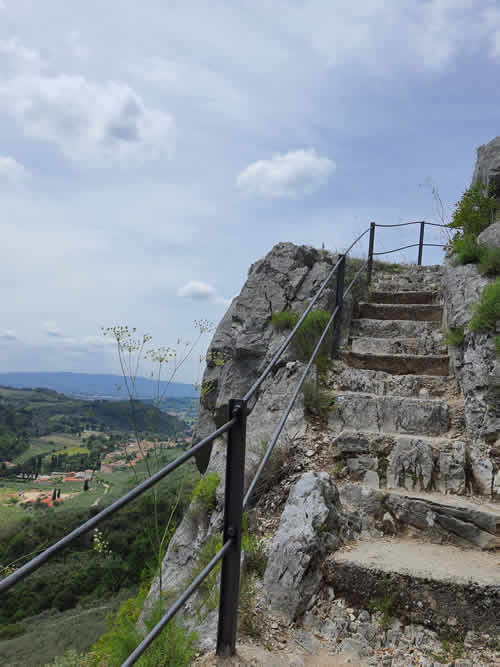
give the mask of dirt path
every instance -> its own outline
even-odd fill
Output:
[[[108,493],[110,486],[108,483],[104,482],[105,490],[104,494],[96,499],[92,504],[91,506],[96,506],[104,496]]]

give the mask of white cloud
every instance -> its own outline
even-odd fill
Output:
[[[29,178],[29,173],[27,169],[13,158],[8,156],[0,156],[0,186],[4,184],[11,185],[21,184]]]
[[[9,329],[4,329],[0,335],[0,339],[7,341],[18,341],[19,339],[15,332],[13,330]]]
[[[191,298],[200,301],[208,301],[216,304],[227,305],[232,301],[221,296],[217,295],[215,288],[207,283],[195,280],[191,280],[177,290],[177,296]]]
[[[43,322],[43,332],[48,336],[58,338],[64,338],[65,336],[61,330],[55,322]]]
[[[327,182],[329,175],[335,167],[334,163],[328,158],[317,155],[313,149],[303,149],[282,154],[278,154],[267,160],[260,160],[247,166],[237,177],[237,187],[245,193],[270,197],[280,197],[295,198],[312,193]]]
[[[190,280],[183,286],[178,289],[176,296],[193,298],[199,300],[209,300],[214,298],[216,294],[216,291],[214,287],[204,282],[194,280]]]
[[[66,157],[73,161],[106,163],[133,158],[151,158],[171,149],[174,135],[174,120],[168,113],[147,107],[140,95],[127,85],[116,81],[100,82],[88,80],[82,76],[61,74],[52,76],[41,72],[41,65],[36,53],[27,49],[14,40],[0,44],[0,63],[4,60],[9,64],[11,76],[0,85],[0,103],[22,127],[26,136],[54,143]]]

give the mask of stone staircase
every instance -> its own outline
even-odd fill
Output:
[[[500,596],[498,556],[490,551],[500,547],[500,505],[489,498],[475,496],[468,458],[467,441],[463,417],[463,402],[454,377],[449,374],[449,360],[443,340],[439,283],[441,266],[421,267],[411,266],[398,273],[376,274],[367,302],[360,304],[351,326],[350,339],[328,381],[336,399],[328,421],[328,431],[342,503],[361,518],[362,540],[329,556],[325,568],[327,581],[354,605],[378,591],[388,575],[399,600],[405,601],[397,612],[408,621],[440,626],[487,631],[500,625]]]

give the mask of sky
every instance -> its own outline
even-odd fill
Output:
[[[179,360],[196,338],[195,320],[205,319],[216,325],[245,282],[249,266],[282,240],[341,251],[372,221],[388,224],[418,220],[442,222],[432,191],[433,184],[443,201],[446,220],[471,180],[477,148],[500,134],[498,73],[500,61],[500,9],[494,0],[364,0],[358,3],[336,0],[157,1],[0,0],[0,190],[1,212],[0,272],[0,367],[2,371],[49,371],[120,372],[116,347],[100,328],[125,324],[153,337],[150,345],[177,347]],[[418,240],[416,226],[377,232],[376,250],[386,250]],[[195,383],[203,369],[200,361],[211,336],[206,333],[174,379]],[[425,248],[424,263],[439,263],[444,255],[439,248]],[[414,262],[416,248],[386,257]],[[427,240],[441,243],[440,229],[428,228]]]

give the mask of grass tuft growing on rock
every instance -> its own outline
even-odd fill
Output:
[[[214,472],[210,472],[203,477],[196,485],[193,490],[191,499],[193,505],[190,510],[191,514],[196,517],[200,517],[203,512],[207,514],[214,509],[216,500],[216,491],[221,479],[218,474]]]
[[[455,328],[448,328],[444,334],[444,340],[447,346],[457,346],[462,344],[464,340],[464,327],[459,327]]]
[[[486,331],[494,327],[498,319],[500,319],[500,278],[497,278],[495,282],[488,285],[484,289],[479,302],[475,306],[473,315],[468,327],[473,331]]]
[[[278,312],[272,314],[271,321],[274,328],[280,331],[286,329],[293,329],[299,320],[300,318],[299,314],[294,311],[288,310]]]

